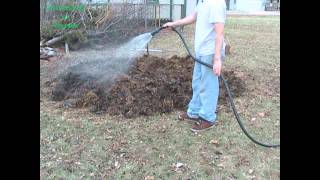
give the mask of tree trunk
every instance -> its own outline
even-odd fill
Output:
[[[62,40],[63,40],[66,35],[71,34],[76,32],[76,30],[71,30],[73,31],[70,31],[60,36],[54,38],[50,40],[45,43],[45,46],[50,46],[56,43],[61,41]]]

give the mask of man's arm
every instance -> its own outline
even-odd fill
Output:
[[[224,24],[222,23],[215,23],[214,26],[216,35],[215,42],[215,59],[221,59],[221,51],[223,42],[223,38]]]
[[[221,72],[222,65],[221,58],[221,51],[223,43],[223,39],[224,23],[215,23],[214,26],[216,35],[215,44],[215,51],[213,63],[214,64],[213,69],[214,73],[219,76],[220,76]]]
[[[184,17],[186,18],[180,19],[178,20],[173,22],[169,22],[163,25],[163,27],[174,27],[186,25],[191,24],[195,22],[197,18],[197,14],[198,13],[194,12],[188,16]]]

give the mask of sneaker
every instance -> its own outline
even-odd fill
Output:
[[[201,118],[199,119],[201,119],[200,123],[195,124],[191,129],[191,131],[195,132],[199,132],[207,130],[213,127],[214,127],[215,123],[214,121],[213,123],[205,120]]]
[[[181,112],[179,113],[178,114],[178,119],[182,121],[186,121],[184,120],[195,122],[199,122],[199,117],[193,118],[189,117],[189,115],[185,112]]]

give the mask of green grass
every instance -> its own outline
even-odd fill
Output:
[[[45,99],[41,102],[40,123],[40,173],[41,179],[143,179],[148,176],[152,176],[157,179],[280,179],[280,149],[269,149],[254,144],[243,134],[230,110],[223,108],[218,115],[218,124],[214,129],[198,134],[192,133],[189,129],[191,125],[185,122],[179,122],[176,118],[176,112],[148,117],[141,117],[129,120],[121,117],[112,117],[108,115],[97,116],[89,113],[85,110],[76,109],[66,110],[59,108],[53,103]],[[253,136],[262,141],[273,143],[279,143],[280,101],[279,89],[280,63],[279,17],[229,16],[224,32],[232,45],[232,54],[228,56],[223,68],[235,69],[240,72],[254,78],[254,80],[248,79],[247,84],[248,91],[241,97],[235,99],[235,103],[248,130]],[[187,54],[176,34],[170,33],[161,33],[150,43],[150,48],[168,50],[158,56],[183,55]],[[194,26],[186,26],[183,34],[192,48]],[[180,162],[186,165],[179,171],[175,171],[173,165]],[[211,140],[218,141],[217,145],[210,143]],[[262,112],[266,115],[258,116]]]

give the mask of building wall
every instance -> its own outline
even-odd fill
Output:
[[[173,5],[172,8],[172,19],[175,20],[183,18],[181,17],[184,3],[184,0],[172,0]],[[159,0],[160,8],[160,16],[161,18],[165,18],[170,19],[170,0]]]
[[[262,0],[235,0],[237,1],[236,4],[235,10],[244,11],[248,11],[246,12],[253,11],[257,11],[264,10],[264,2],[266,1]]]
[[[236,8],[236,1],[238,0],[230,0],[229,5],[229,10],[235,10]]]
[[[180,5],[173,5],[172,10],[172,19],[175,20],[180,19],[182,18],[181,13],[182,15],[182,8],[184,8]],[[159,7],[161,8],[160,11],[160,17],[166,19],[170,19],[170,5],[168,4],[163,4]]]
[[[231,10],[248,11],[255,11],[264,10],[264,2],[267,0],[226,0],[226,2],[229,1],[229,9],[227,10]],[[193,11],[196,6],[197,0],[187,0],[187,10],[186,14],[188,15]]]
[[[173,1],[172,12],[172,19],[175,20],[180,19],[182,18],[182,14],[184,2],[184,0],[171,0]],[[160,18],[165,18],[170,19],[170,0],[159,0],[160,8]],[[142,4],[146,1],[144,0],[91,0],[90,4],[101,3],[109,3],[107,2],[114,3],[118,3],[127,2],[137,4]],[[148,10],[150,14],[151,17],[153,17],[155,12],[154,13],[155,9],[154,6],[149,6]],[[88,1],[86,0],[80,0],[84,3],[88,3]],[[187,2],[190,1],[194,1],[196,4],[196,0],[187,0]],[[157,8],[157,12],[159,11]]]
[[[257,11],[264,10],[264,2],[266,2],[266,0],[229,0],[229,10],[236,10],[249,12],[250,11]],[[173,5],[172,16],[173,20],[181,19],[182,15],[184,0],[171,0],[173,1]],[[160,18],[170,18],[170,0],[159,0],[160,5]],[[144,3],[145,0],[91,0],[91,4],[98,3],[105,3],[109,2],[114,3],[129,2],[133,3],[138,4]],[[196,6],[197,2],[197,0],[186,0],[186,15],[188,15],[193,12]],[[152,15],[153,13],[154,15],[154,7],[150,6],[149,8]],[[89,2],[86,0],[81,0],[84,2]]]

